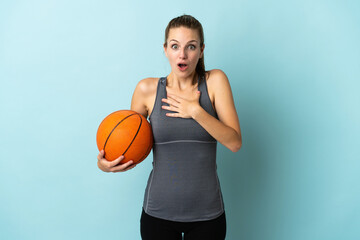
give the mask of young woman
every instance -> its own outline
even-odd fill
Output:
[[[216,69],[205,72],[204,61],[204,38],[202,26],[193,16],[184,15],[170,20],[165,32],[164,52],[170,63],[171,71],[168,76],[160,78],[147,78],[140,81],[137,85],[133,94],[131,109],[149,118],[154,137],[153,156],[153,169],[150,175],[145,193],[141,223],[141,235],[144,240],[152,239],[161,240],[182,239],[182,232],[185,239],[213,239],[217,240],[225,239],[226,231],[226,222],[224,206],[216,168],[216,147],[218,141],[235,153],[241,148],[242,142],[240,127],[229,82],[223,71]],[[98,156],[98,167],[105,172],[124,172],[136,166],[130,161],[124,164],[119,164],[123,156],[111,162],[104,160],[102,150]]]

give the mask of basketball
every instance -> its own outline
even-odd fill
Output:
[[[138,164],[146,158],[152,149],[153,143],[153,138],[151,126],[144,116],[134,111],[128,110],[119,110],[108,115],[99,125],[96,137],[98,150],[104,150],[104,158],[109,161],[112,161],[124,154],[124,159],[119,163],[125,163],[133,159],[134,164]]]

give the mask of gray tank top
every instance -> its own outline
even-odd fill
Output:
[[[224,211],[223,199],[217,174],[216,155],[217,141],[203,128],[193,119],[176,118],[168,117],[164,114],[172,112],[161,108],[164,103],[160,100],[167,97],[166,86],[167,77],[159,78],[156,97],[153,110],[149,118],[154,137],[153,154],[153,169],[150,174],[145,192],[143,207],[145,212],[152,216],[173,221],[188,222],[208,220],[213,219],[221,215]],[[198,90],[201,91],[200,101],[200,105],[211,115],[218,118],[210,100],[207,90],[206,80],[204,79],[198,86]]]

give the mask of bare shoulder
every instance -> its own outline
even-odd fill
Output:
[[[140,80],[137,85],[136,90],[140,91],[142,94],[146,96],[150,94],[150,95],[155,92],[156,92],[158,82],[158,78],[145,78],[141,80]]]
[[[220,69],[213,69],[206,72],[208,73],[207,82],[208,86],[214,88],[218,87],[218,86],[228,82],[228,79],[225,73]]]
[[[146,117],[151,113],[152,104],[151,103],[155,101],[157,87],[158,81],[159,78],[145,78],[141,80],[140,80],[137,85],[134,91],[131,104],[131,109],[135,111],[140,113]]]
[[[206,80],[208,91],[208,92],[210,99],[213,104],[214,108],[215,107],[216,95],[218,95],[218,92],[224,91],[224,88],[229,90],[230,86],[228,79],[226,75],[222,70],[218,69],[213,69],[208,71],[207,72],[206,76]]]

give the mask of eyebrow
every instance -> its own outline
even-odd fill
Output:
[[[198,42],[196,40],[192,40],[187,43],[194,42]],[[173,39],[172,39],[168,42],[174,41],[179,42],[177,40]]]

